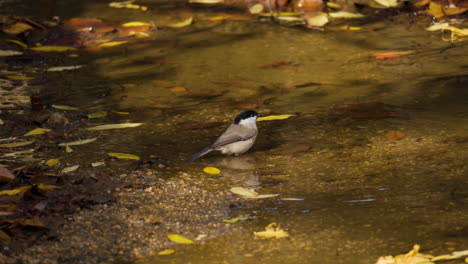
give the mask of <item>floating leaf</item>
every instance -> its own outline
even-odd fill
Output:
[[[243,198],[251,199],[255,199],[270,198],[278,196],[278,194],[268,194],[260,195],[254,190],[241,187],[233,187],[229,190],[232,192],[239,195]]]
[[[282,229],[281,229],[280,225],[275,223],[270,223],[265,229],[265,231],[255,232],[254,231],[254,235],[263,239],[274,238],[283,238],[291,236],[289,235],[290,234]]]
[[[329,22],[328,15],[325,13],[321,12],[316,15],[312,16],[314,17],[307,18],[307,24],[313,26],[317,27],[321,27],[328,23]]]
[[[287,119],[294,116],[295,115],[286,114],[282,114],[284,115],[273,115],[262,117],[260,117],[256,120],[259,121],[265,121],[276,120],[280,120]]]
[[[180,235],[176,234],[169,234],[168,237],[168,239],[174,242],[182,244],[194,244],[194,241],[191,240]]]
[[[11,39],[7,39],[2,41],[13,43],[17,45],[22,47],[23,48],[27,48],[28,46],[22,42],[17,40]]]
[[[36,128],[32,130],[23,135],[24,136],[28,136],[44,134],[51,131],[51,129],[37,128]]]
[[[202,170],[206,173],[210,174],[214,174],[216,175],[221,173],[221,172],[218,168],[214,167],[206,167]]]
[[[398,6],[398,4],[397,0],[372,0],[375,2],[378,4],[379,4],[385,7],[394,7]]]
[[[29,49],[36,51],[49,52],[62,52],[72,50],[77,50],[76,48],[67,46],[40,46],[38,47],[33,47]]]
[[[242,221],[247,219],[249,218],[243,217],[234,217],[236,218],[228,219],[223,219],[223,222],[230,223],[235,223],[239,221]]]
[[[87,144],[95,141],[96,140],[98,139],[96,138],[91,138],[89,139],[81,140],[65,143],[61,143],[57,145],[61,146],[73,146]]]
[[[262,12],[264,8],[264,6],[262,4],[258,3],[254,5],[249,8],[249,12],[252,14],[258,14]]]
[[[99,48],[110,47],[121,45],[126,43],[129,41],[116,41],[112,42],[109,42],[98,45]]]
[[[131,113],[128,112],[114,111],[111,112],[116,114],[123,115],[128,115]]]
[[[54,158],[56,159],[50,159],[45,162],[46,165],[50,167],[57,166],[59,163],[59,158]]]
[[[32,187],[30,186],[24,186],[11,190],[4,190],[0,191],[0,195],[15,195],[23,193],[27,191]]]
[[[16,142],[10,143],[0,144],[0,148],[12,148],[19,147],[31,144],[35,141],[33,140],[29,141]]]
[[[74,66],[68,66],[52,67],[47,69],[46,71],[51,72],[63,71],[72,70],[78,69],[83,67],[83,65],[76,65]]]
[[[412,250],[409,252],[405,254],[398,255],[394,257],[392,256],[382,256],[377,260],[376,264],[415,264],[419,263],[422,264],[434,264],[434,262],[430,261],[433,256],[432,255],[424,254],[419,253],[420,247],[419,245],[414,245]]]
[[[192,24],[193,18],[191,17],[183,21],[176,23],[168,25],[169,27],[174,28],[178,28],[185,27],[191,24]]]
[[[443,22],[445,23],[436,23],[427,28],[426,29],[426,30],[431,31],[443,30],[447,28],[448,26],[449,28],[449,23],[447,22]]]
[[[67,145],[65,149],[66,152],[69,153],[73,152],[73,149],[69,146]]]
[[[67,173],[72,172],[78,169],[80,165],[76,165],[68,167],[67,167],[61,170],[63,171],[60,172],[64,173]]]
[[[379,52],[372,54],[374,55],[376,59],[383,59],[400,57],[406,55],[411,54],[415,52],[414,50],[409,50],[411,51],[393,51],[383,52]]]
[[[56,109],[63,110],[68,110],[73,111],[80,110],[79,108],[65,105],[57,105],[53,104],[52,107]]]
[[[0,57],[12,56],[21,55],[24,53],[16,51],[8,50],[0,50]]]
[[[106,164],[104,163],[106,162],[95,162],[90,164],[92,165],[90,166],[94,167],[98,167]]]
[[[385,136],[390,139],[393,140],[399,140],[405,137],[406,136],[403,132],[399,131],[391,131],[387,133],[386,132]]]
[[[87,128],[87,130],[103,130],[116,129],[129,128],[133,127],[137,127],[143,124],[144,123],[122,123],[118,124],[109,124],[103,125]]]
[[[100,118],[103,117],[107,116],[107,112],[105,111],[99,111],[95,112],[92,113],[88,114],[87,115],[88,119]]]
[[[114,157],[120,159],[127,159],[140,160],[140,157],[132,154],[122,153],[108,153],[109,156]]]
[[[169,255],[170,255],[176,252],[175,251],[174,249],[166,249],[161,251],[160,251],[156,254],[162,256]]]
[[[38,189],[45,190],[53,190],[61,187],[53,185],[47,185],[40,183],[42,184],[38,184],[37,187]]]
[[[29,77],[24,75],[10,75],[6,76],[7,79],[14,80],[29,80],[34,79],[33,77]]]
[[[344,11],[340,11],[338,12],[332,12],[328,13],[329,16],[333,18],[361,18],[365,16],[359,13],[352,13]]]
[[[152,26],[152,24],[145,22],[140,22],[137,21],[133,22],[128,22],[121,25],[124,27],[128,27],[145,26]]]

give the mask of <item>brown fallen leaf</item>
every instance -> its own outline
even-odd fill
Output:
[[[391,131],[385,134],[385,135],[388,139],[395,140],[399,140],[405,137],[406,136],[403,132],[399,131]]]
[[[267,63],[261,66],[261,68],[278,68],[286,66],[292,65],[292,62],[288,60],[284,59],[279,60],[275,61],[268,63]]]
[[[15,177],[16,176],[12,173],[6,168],[2,166],[0,166],[0,181],[6,182],[14,179]]]
[[[185,87],[177,86],[170,88],[169,91],[174,92],[178,92],[187,93],[188,91]]]
[[[290,155],[301,152],[304,152],[310,149],[311,146],[306,144],[300,144],[298,145],[297,145],[281,147],[274,149],[271,152],[271,154],[276,155]]]

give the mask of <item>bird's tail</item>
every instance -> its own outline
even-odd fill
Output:
[[[190,157],[185,160],[191,162],[192,162],[205,155],[210,152],[214,150],[213,148],[209,147],[206,148]]]

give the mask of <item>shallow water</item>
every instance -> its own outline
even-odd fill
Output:
[[[468,56],[465,43],[451,44],[442,40],[440,35],[423,30],[430,22],[426,19],[401,16],[362,24],[363,31],[330,31],[320,32],[256,21],[240,21],[208,22],[202,18],[218,15],[208,9],[191,10],[181,5],[164,5],[164,10],[122,17],[123,10],[110,10],[98,15],[95,4],[83,5],[80,16],[107,18],[115,22],[152,19],[156,22],[162,21],[172,14],[177,17],[195,16],[195,25],[180,29],[162,29],[149,39],[139,40],[92,55],[84,55],[78,59],[64,59],[65,64],[86,64],[87,68],[74,73],[60,73],[70,86],[64,91],[60,103],[78,105],[83,109],[129,111],[129,116],[112,116],[104,120],[89,121],[89,126],[114,121],[144,122],[143,126],[131,129],[90,133],[99,136],[99,141],[70,155],[66,159],[83,162],[91,162],[103,158],[107,152],[124,152],[146,157],[152,155],[170,160],[171,168],[163,177],[170,177],[177,171],[188,171],[195,177],[215,177],[201,173],[203,166],[216,166],[223,171],[222,178],[233,182],[233,186],[254,187],[261,193],[278,193],[282,197],[302,198],[297,201],[252,201],[253,207],[233,209],[232,216],[249,215],[249,220],[239,223],[223,236],[188,246],[175,246],[176,255],[143,259],[139,263],[346,263],[373,263],[379,256],[408,252],[416,242],[427,252],[440,254],[468,248],[467,147],[468,110],[467,77]],[[238,112],[251,107],[264,114],[298,114],[295,119],[259,122],[259,138],[249,153],[240,157],[225,158],[216,153],[209,154],[199,163],[187,163],[182,160],[212,143],[226,126],[194,130],[188,129],[182,125],[190,122],[221,122],[227,125]],[[391,105],[401,116],[393,118],[361,118],[338,117],[330,113],[330,106],[336,103],[376,101]],[[271,222],[277,222],[290,232],[292,238],[266,241],[254,239],[252,231],[260,231]],[[372,54],[392,50],[402,51],[413,50],[413,54],[386,60],[376,60]],[[384,134],[389,131],[402,131],[407,136],[397,141],[388,139]],[[279,60],[288,60],[290,64],[280,68],[266,68],[261,66]],[[281,156],[273,150],[295,147],[304,146],[305,151],[287,151]],[[168,87],[183,86],[190,92],[171,92]],[[65,6],[57,6],[57,12],[72,16]]]

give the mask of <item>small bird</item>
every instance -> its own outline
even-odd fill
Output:
[[[252,110],[246,110],[237,115],[233,122],[226,130],[213,144],[187,159],[187,161],[194,161],[210,152],[214,150],[221,151],[222,154],[233,155],[231,154],[238,155],[244,153],[249,150],[254,143],[256,139],[258,132],[256,124],[258,113]]]

